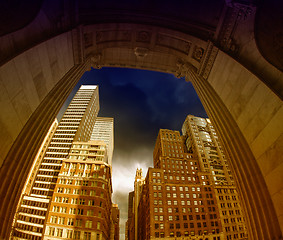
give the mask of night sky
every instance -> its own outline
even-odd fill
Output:
[[[172,74],[133,69],[117,68],[104,68],[99,70],[95,69],[85,73],[68,99],[68,104],[81,84],[90,84],[99,85],[100,117],[114,117],[114,151],[112,168],[113,198],[113,202],[118,204],[120,211],[120,238],[124,239],[125,222],[127,218],[128,193],[133,190],[133,186],[136,168],[142,168],[144,177],[146,176],[147,168],[153,165],[153,150],[159,129],[181,130],[181,126],[188,114],[204,117],[208,117],[207,116],[197,95],[190,82],[186,82],[184,78],[178,79]]]

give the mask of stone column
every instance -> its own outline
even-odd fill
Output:
[[[1,206],[0,207],[0,239],[9,239],[9,236],[16,207],[20,198],[21,191],[33,162],[35,156],[49,128],[60,109],[75,86],[85,71],[90,68],[90,61],[88,60],[82,64],[78,64],[71,68],[65,75],[53,88],[43,100],[31,116],[18,136],[6,157],[0,171],[1,180],[0,197]]]
[[[242,202],[246,217],[246,221],[249,234],[248,239],[260,240],[273,239],[282,239],[282,234],[276,213],[264,178],[256,160],[247,142],[233,117],[219,96],[207,80],[197,74],[197,70],[192,67],[190,67],[186,63],[185,70],[187,79],[191,81],[207,113],[218,133],[231,160],[230,165],[234,173],[235,179]]]

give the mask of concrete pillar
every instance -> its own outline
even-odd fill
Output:
[[[24,126],[16,140],[14,142],[4,161],[0,170],[1,179],[0,198],[1,205],[0,212],[1,219],[0,220],[0,239],[9,239],[13,218],[17,204],[18,203],[23,185],[31,167],[34,158],[49,128],[60,109],[75,86],[85,71],[89,69],[89,61],[76,65],[70,69],[60,81],[55,85],[41,102]]]
[[[275,201],[271,198],[269,190],[271,186],[265,180],[263,173],[260,168],[259,161],[245,135],[247,134],[245,129],[241,129],[241,126],[237,120],[230,111],[227,99],[221,97],[221,92],[219,92],[212,80],[213,76],[213,69],[207,81],[195,72],[192,68],[188,71],[187,79],[193,83],[193,85],[218,133],[222,140],[231,160],[230,164],[234,172],[235,179],[238,186],[244,207],[249,234],[249,239],[282,239],[282,234],[278,219],[281,213]],[[217,62],[213,65],[217,67],[217,80],[221,83],[218,85],[224,87],[223,77],[223,71],[232,72],[230,77],[226,81],[232,83],[237,74],[223,66],[217,66]],[[252,80],[250,75],[249,78],[243,78],[242,81],[248,82]],[[240,87],[239,93],[243,92],[243,88]],[[282,181],[277,183],[282,188]],[[232,92],[235,87],[230,85]],[[254,89],[249,89],[251,95]],[[234,81],[235,86],[240,83]],[[278,127],[274,123],[273,128]],[[270,90],[266,86],[266,91]],[[227,90],[222,93],[227,94]]]

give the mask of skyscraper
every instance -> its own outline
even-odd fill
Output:
[[[108,160],[110,165],[112,164],[112,160],[114,145],[114,119],[112,118],[101,117],[97,117],[94,126],[93,131],[91,136],[91,140],[101,140],[105,142],[107,146]]]
[[[186,140],[186,146],[188,150],[194,152],[198,156],[200,167],[200,171],[209,173],[209,176],[214,187],[214,193],[216,197],[225,239],[245,239],[247,233],[240,201],[229,164],[229,159],[225,154],[222,144],[215,131],[214,128],[209,119],[202,118],[188,115],[182,127],[182,132]]]
[[[69,105],[49,143],[44,151],[44,157],[40,161],[39,167],[30,189],[29,191],[24,193],[22,197],[14,219],[13,229],[11,234],[14,239],[28,239],[41,240],[43,237],[46,218],[50,203],[62,164],[62,162],[68,155],[73,142],[76,141],[87,141],[90,139],[95,120],[97,116],[99,109],[98,87],[96,86],[85,85],[80,87],[80,88]]]
[[[213,240],[246,239],[246,233],[243,216],[231,173],[223,150],[209,119],[203,119],[192,116],[188,116],[182,128],[183,136],[177,131],[162,129],[159,131],[153,155],[154,168],[149,168],[143,185],[137,212],[138,218],[138,239],[158,239],[162,238],[171,239],[196,239]]]
[[[74,142],[71,148],[68,158],[64,160],[58,178],[48,214],[44,240],[59,239],[80,239],[89,240],[93,239],[98,240],[107,239],[111,239],[111,234],[114,227],[112,212],[112,205],[111,196],[112,192],[111,173],[111,168],[107,160],[107,155],[106,144],[102,141],[93,141],[84,142]]]

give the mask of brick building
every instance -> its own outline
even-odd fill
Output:
[[[137,235],[139,240],[150,239],[183,239],[214,240],[247,239],[246,229],[242,210],[240,205],[240,201],[229,165],[228,159],[225,155],[221,143],[216,134],[213,127],[208,119],[199,118],[189,115],[184,122],[182,130],[183,135],[181,136],[179,131],[161,129],[157,138],[153,154],[154,168],[149,168],[142,189],[138,209],[135,213],[138,217],[138,231]]]
[[[48,240],[55,239],[77,239],[92,240],[90,239],[101,240],[110,239],[110,235],[112,224],[112,205],[111,196],[112,192],[111,173],[111,167],[107,163],[107,157],[106,144],[102,141],[91,141],[87,142],[74,142],[72,146],[68,159],[64,160],[58,178],[52,199],[47,220],[45,235],[44,239]]]

